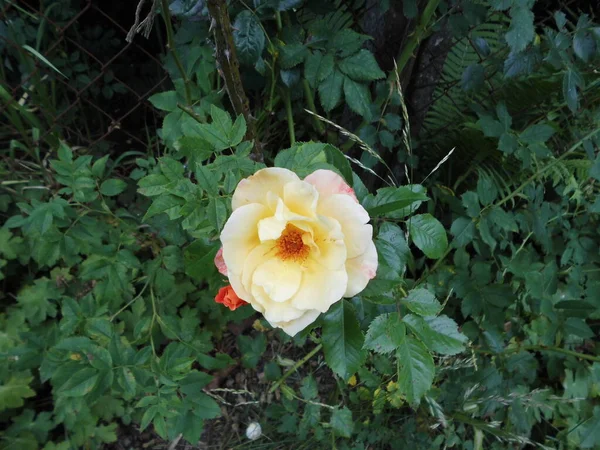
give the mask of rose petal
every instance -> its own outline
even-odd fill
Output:
[[[293,172],[287,169],[279,168],[266,168],[258,171],[253,175],[245,179],[241,180],[237,186],[232,198],[232,208],[234,211],[245,205],[255,203],[267,204],[267,194],[271,192],[279,197],[283,197],[285,185],[290,182],[299,180],[298,176]]]
[[[354,201],[358,203],[354,190],[352,189],[340,175],[330,170],[320,169],[305,177],[304,181],[313,185],[317,190],[321,198],[325,198],[331,195],[338,194],[342,194],[350,196]]]
[[[226,264],[223,257],[223,247],[221,247],[216,254],[214,259],[214,263],[218,270],[220,274],[227,276],[228,273]]]
[[[319,213],[335,219],[340,223],[344,235],[344,239],[347,249],[347,258],[353,258],[365,252],[368,244],[372,241],[372,226],[367,224],[370,219],[368,214],[364,208],[359,204],[355,202],[348,196],[336,194],[328,197],[319,202]]]
[[[299,289],[302,279],[302,269],[299,263],[291,261],[282,261],[275,257],[273,257],[256,268],[252,277],[252,283],[263,288],[267,296],[274,302],[284,302],[290,299]]]
[[[299,332],[303,330],[317,319],[320,314],[320,312],[316,310],[308,310],[302,314],[299,318],[293,320],[282,322],[268,322],[274,327],[278,327],[282,329],[285,333],[292,337],[296,335]]]
[[[348,276],[348,281],[346,290],[343,296],[346,297],[352,297],[364,290],[370,280],[375,277],[378,265],[378,257],[376,248],[372,240],[369,244],[365,253],[354,258],[347,260],[346,265],[346,269]]]

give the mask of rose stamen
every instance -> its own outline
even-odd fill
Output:
[[[303,232],[293,225],[288,224],[276,242],[276,245],[278,250],[277,255],[280,259],[285,260],[303,261],[307,258],[310,251],[310,247],[304,243],[302,238]]]

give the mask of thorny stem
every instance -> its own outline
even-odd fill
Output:
[[[161,0],[162,11],[167,33],[167,45],[173,57],[175,63],[181,75],[184,82],[184,86],[186,102],[189,106],[192,102],[192,99],[190,87],[190,81],[184,69],[176,49],[173,34],[173,30],[170,13],[168,2],[167,0]]]
[[[295,364],[269,389],[269,393],[273,393],[286,379],[300,367],[321,350],[323,346],[322,344],[319,344],[311,350],[307,355]]]

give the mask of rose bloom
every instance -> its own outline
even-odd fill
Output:
[[[337,173],[327,170],[317,170],[302,180],[293,172],[282,168],[266,168],[241,181],[234,192],[232,200],[232,213],[221,234],[222,252],[214,259],[220,272],[227,275],[235,293],[263,315],[272,326],[279,327],[292,336],[316,320],[318,316],[343,297],[351,297],[361,292],[375,275],[377,267],[377,253],[372,238],[373,231],[368,213],[358,202],[354,192]]]
[[[215,296],[215,301],[224,305],[232,311],[236,310],[238,307],[248,304],[244,300],[240,299],[230,285],[229,285],[220,289],[216,297]]]

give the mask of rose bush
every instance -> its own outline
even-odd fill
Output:
[[[233,194],[231,215],[227,221],[220,236],[223,248],[214,260],[220,272],[227,276],[237,297],[251,304],[273,327],[280,327],[291,337],[316,320],[318,316],[343,297],[352,297],[363,290],[376,273],[378,261],[369,215],[359,203],[352,188],[337,173],[327,170],[317,170],[302,180],[292,171],[281,168],[266,168],[241,181]]]

